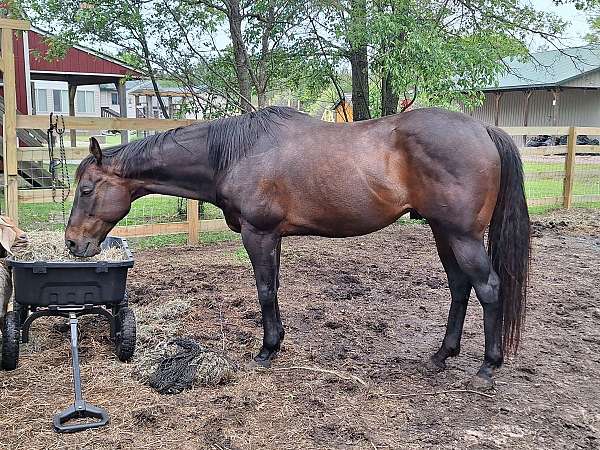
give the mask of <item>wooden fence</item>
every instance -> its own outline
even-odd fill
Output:
[[[600,135],[600,127],[510,127],[504,129],[514,138],[523,142],[527,136],[543,135],[558,136],[568,136],[568,142],[566,146],[522,147],[520,151],[524,162],[528,200],[529,206],[562,206],[568,208],[577,203],[600,202],[600,146],[576,146],[577,136],[584,134],[591,136]],[[0,69],[3,73],[4,82],[3,151],[4,175],[4,205],[9,216],[19,221],[19,207],[40,203],[53,202],[47,185],[36,189],[19,188],[19,166],[23,170],[23,163],[27,163],[30,170],[42,170],[46,161],[50,165],[47,147],[17,147],[17,135],[25,130],[47,130],[49,123],[47,116],[18,115],[16,111],[15,73],[12,35],[15,30],[28,30],[30,25],[26,22],[0,18],[1,38],[1,50]],[[198,233],[202,231],[216,231],[228,229],[223,219],[199,220],[199,203],[194,200],[187,200],[185,220],[153,223],[152,217],[142,223],[116,227],[115,233],[126,237],[187,233],[189,243],[198,242]],[[116,130],[160,131],[190,124],[194,120],[177,120],[105,117],[99,118],[65,116],[64,121],[65,129],[95,131]],[[88,153],[88,147],[66,147],[66,160],[74,162],[81,161]]]
[[[219,231],[229,229],[223,219],[199,220],[199,203],[195,200],[187,200],[186,215],[186,220],[182,221],[159,223],[148,223],[135,225],[117,226],[113,232],[119,236],[130,237],[187,233],[189,243],[198,243],[198,233],[204,231]],[[193,120],[140,119],[118,118],[85,118],[64,116],[65,128],[90,131],[113,130],[140,130],[162,131],[193,123]],[[5,180],[15,179],[17,167],[16,162],[20,161],[39,162],[48,160],[48,149],[44,147],[12,147],[5,138],[4,145],[5,171]],[[52,202],[49,189],[19,189],[9,188],[8,182],[5,182],[5,203],[9,215],[18,221],[19,217],[18,205],[26,203],[45,203]],[[48,116],[18,115],[16,119],[16,129],[44,129],[48,127]],[[89,154],[89,149],[85,147],[65,147],[66,159],[70,161],[79,161]],[[4,121],[5,127],[8,118],[6,114]],[[156,198],[166,196],[152,195]],[[73,189],[70,193],[71,200],[73,194]]]
[[[528,206],[539,206],[554,205],[569,208],[575,204],[600,202],[600,145],[577,145],[577,139],[579,135],[594,136],[600,135],[600,127],[506,127],[502,128],[511,136],[521,138],[528,136],[548,135],[554,137],[567,136],[567,145],[558,146],[520,147],[520,153],[524,162],[526,187],[542,180],[562,182],[562,189],[552,192],[552,195],[528,196]],[[535,170],[527,170],[532,164],[536,164]],[[543,164],[548,166],[550,170],[544,170]]]

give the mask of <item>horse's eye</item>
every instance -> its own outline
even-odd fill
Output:
[[[85,195],[90,195],[93,191],[93,187],[87,186],[83,186],[85,187],[81,187],[80,191],[82,195],[87,196]]]

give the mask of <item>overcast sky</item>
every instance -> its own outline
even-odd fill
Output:
[[[560,16],[564,19],[570,22],[566,34],[567,40],[564,41],[565,46],[585,45],[585,42],[583,38],[589,31],[589,27],[586,21],[586,15],[578,10],[572,5],[566,5],[556,6],[553,0],[531,0],[531,2],[537,9],[545,11],[550,11]]]

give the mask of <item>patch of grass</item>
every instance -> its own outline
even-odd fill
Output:
[[[143,197],[133,202],[129,214],[118,225],[124,226],[129,225],[138,225],[151,223],[186,221],[185,200],[182,204],[183,208],[179,211],[178,198],[168,196],[161,196],[159,197]],[[46,203],[23,203],[19,204],[20,224],[26,229],[62,229],[62,208],[60,200],[61,194],[58,190],[56,195],[57,203],[51,201],[51,190],[40,191],[40,197],[43,196],[50,201]],[[205,203],[201,215],[202,219],[218,219],[224,217],[222,212],[217,206]],[[72,201],[67,201],[65,205],[67,219],[72,206]]]
[[[216,219],[223,218],[223,213],[221,209],[209,203],[201,203],[200,217],[203,219]]]
[[[528,209],[529,213],[531,216],[536,215],[542,215],[561,208],[563,206],[561,205],[541,205],[537,206],[529,206]]]
[[[532,173],[549,172],[547,171],[556,172],[560,172],[564,173],[565,164],[562,162],[545,162],[527,161],[523,161],[523,168],[525,173]]]
[[[563,192],[564,162],[537,162],[525,161],[523,165],[525,173],[525,188],[528,199],[534,199],[550,197],[561,197]],[[582,162],[576,165],[573,186],[573,195],[596,195],[600,194],[600,164],[593,162],[586,163]],[[536,175],[535,179],[527,179],[532,175]]]
[[[162,235],[127,239],[131,246],[134,250],[155,249],[167,246],[179,246],[187,244],[187,234],[174,234],[170,235]],[[220,231],[218,232],[203,232],[199,234],[199,240],[200,244],[208,245],[233,241],[240,241],[241,238],[239,234],[229,231]],[[240,252],[239,258],[243,258],[243,256]],[[236,251],[236,253],[236,259],[238,256]]]
[[[396,223],[404,225],[427,224],[427,220],[423,219],[422,219],[401,218],[396,221]]]
[[[130,244],[133,250],[155,249],[167,246],[179,246],[187,244],[187,234],[174,234],[172,235],[163,235],[135,238],[128,238],[127,240]]]
[[[186,245],[187,241],[187,234],[174,234],[170,235],[163,235],[135,238],[128,238],[128,242],[130,242],[132,247],[137,250],[150,249],[154,249],[169,246]],[[199,240],[200,244],[210,245],[225,242],[238,241],[242,240],[239,234],[229,231],[219,231],[217,232],[203,232],[199,234]]]
[[[248,254],[245,248],[244,247],[240,247],[234,252],[234,256],[236,260],[245,264],[249,264],[250,263],[250,259]]]
[[[528,207],[530,215],[542,215],[561,209],[563,210],[562,205],[551,205],[535,206]],[[573,209],[595,209],[600,208],[600,202],[583,202],[581,203],[574,203],[572,206]]]
[[[215,244],[223,242],[236,241],[241,241],[241,235],[229,230],[224,231],[206,232],[200,232],[200,242],[204,244]]]

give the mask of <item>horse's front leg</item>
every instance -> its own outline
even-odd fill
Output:
[[[247,225],[242,227],[242,239],[253,266],[258,294],[262,315],[262,320],[264,332],[262,348],[254,360],[259,366],[269,367],[272,359],[279,350],[284,334],[283,326],[280,318],[277,297],[279,269],[279,258],[281,237],[275,233],[265,233],[255,229],[251,226]]]

